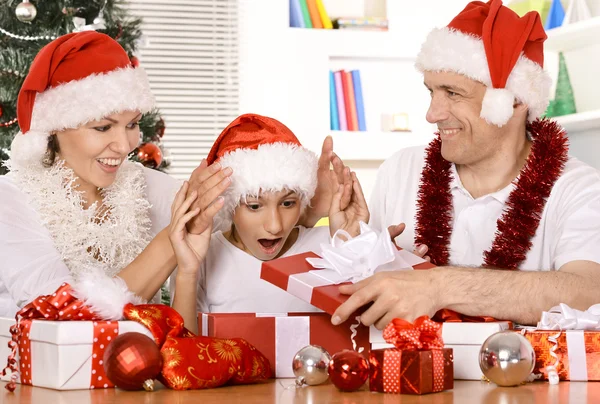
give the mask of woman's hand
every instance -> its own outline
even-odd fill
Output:
[[[223,198],[219,196],[212,203],[211,214],[205,219],[209,219],[208,224],[200,234],[192,234],[186,229],[186,224],[199,214],[201,209],[197,207],[191,210],[189,209],[197,199],[198,195],[197,191],[192,191],[186,199],[186,196],[190,184],[186,181],[178,192],[172,205],[171,212],[171,222],[169,228],[169,236],[177,261],[179,274],[195,275],[206,255],[210,241],[212,229],[212,219],[223,205]]]
[[[362,189],[355,173],[351,171],[346,167],[344,171],[343,183],[338,183],[337,191],[333,196],[329,214],[330,235],[333,236],[337,230],[341,229],[346,231],[353,237],[360,235],[360,227],[359,222],[362,221],[368,223],[370,215],[368,208]]]

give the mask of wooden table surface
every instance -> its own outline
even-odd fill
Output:
[[[542,382],[532,383],[514,388],[500,388],[490,383],[474,381],[455,381],[454,390],[419,396],[372,393],[365,390],[349,393],[341,393],[332,385],[328,384],[312,387],[296,388],[292,379],[279,379],[256,385],[225,387],[207,390],[173,391],[160,386],[153,392],[129,392],[116,389],[98,390],[57,391],[48,389],[18,385],[15,393],[8,393],[4,388],[5,383],[0,382],[0,404],[27,404],[32,403],[64,404],[68,403],[85,404],[116,403],[121,404],[190,404],[194,403],[209,404],[247,403],[318,404],[402,403],[437,404],[455,403],[526,404],[600,403],[600,383],[562,382],[555,386]]]

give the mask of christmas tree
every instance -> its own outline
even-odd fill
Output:
[[[576,106],[573,92],[565,59],[563,53],[559,52],[559,70],[556,88],[556,92],[551,111],[549,111],[548,116],[553,117],[561,116],[576,113]]]
[[[7,160],[11,141],[19,130],[16,111],[18,93],[35,56],[42,47],[57,37],[68,33],[89,30],[95,30],[106,34],[117,40],[129,54],[133,65],[137,66],[139,62],[135,54],[141,40],[140,19],[130,15],[120,0],[41,0],[37,1],[7,0],[0,0],[0,175],[6,173],[6,169],[2,163]],[[162,146],[161,139],[164,133],[165,125],[158,111],[154,111],[141,118],[140,129],[143,137],[141,146],[132,153],[132,159],[141,162],[148,167],[163,170],[168,166],[169,160]]]

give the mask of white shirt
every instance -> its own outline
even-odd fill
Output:
[[[206,258],[202,264],[198,275],[197,308],[198,312],[233,313],[268,313],[313,312],[319,309],[260,278],[262,261],[233,245],[219,231],[212,234],[210,245]],[[320,253],[320,244],[329,242],[330,236],[328,227],[318,227],[309,229],[299,226],[299,234],[295,243],[282,257],[308,252]],[[175,292],[175,271],[170,282],[172,300]]]
[[[52,293],[64,282],[74,281],[69,270],[62,259],[47,228],[41,223],[40,216],[30,205],[26,194],[20,190],[10,173],[0,177],[0,258],[0,317],[14,317],[17,311],[38,296]],[[144,168],[144,175],[146,182],[146,194],[151,206],[149,216],[151,223],[150,231],[152,238],[170,223],[170,209],[175,192],[179,189],[181,183],[164,173]]]
[[[564,171],[554,185],[546,204],[530,250],[518,269],[524,270],[557,270],[570,261],[587,260],[600,263],[600,172],[571,156],[566,164]],[[425,147],[415,147],[400,150],[383,163],[379,171],[370,205],[371,225],[380,230],[390,225],[406,222],[406,230],[395,240],[400,247],[412,249],[414,245],[414,236],[417,194],[425,157]],[[451,192],[453,199],[453,229],[449,248],[451,265],[480,267],[483,263],[483,253],[491,248],[497,228],[497,221],[503,212],[507,198],[514,187],[514,183],[501,190],[475,199],[463,186],[453,163],[452,172]]]

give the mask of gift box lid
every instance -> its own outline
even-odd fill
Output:
[[[30,335],[30,340],[50,343],[60,345],[70,345],[91,344],[94,334],[93,321],[57,321],[33,320]],[[138,332],[154,339],[150,331],[142,325],[133,321],[119,321],[119,334],[130,332]],[[11,338],[10,327],[15,323],[15,319],[7,318],[0,318],[0,336]]]
[[[512,323],[508,321],[500,321],[496,322],[475,323],[467,322],[449,322],[443,323],[442,330],[442,338],[445,345],[482,345],[485,340],[494,333],[512,328]],[[378,347],[382,347],[386,343],[383,337],[382,331],[376,329],[372,325],[370,328],[370,340],[371,344],[378,344]],[[387,345],[384,347],[391,347],[391,345]]]

